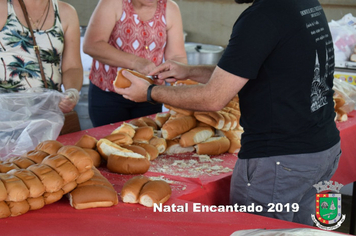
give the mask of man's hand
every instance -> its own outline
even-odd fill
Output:
[[[135,102],[146,102],[147,100],[147,89],[150,84],[149,82],[136,76],[129,72],[125,70],[122,72],[124,77],[125,77],[131,81],[131,86],[127,88],[118,88],[114,86],[115,92],[122,95],[125,98]]]
[[[169,60],[158,66],[149,73],[149,75],[157,75],[158,77],[156,84],[164,84],[164,82],[168,82],[171,83],[176,81],[177,80],[183,80],[188,78],[189,74],[189,65],[182,63],[170,60]]]

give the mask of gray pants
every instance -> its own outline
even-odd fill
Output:
[[[327,150],[321,152],[304,154],[266,157],[267,158],[238,159],[234,169],[231,182],[230,197],[231,204],[235,204],[248,206],[252,204],[262,206],[263,212],[250,212],[255,214],[309,225],[314,225],[310,215],[315,213],[315,195],[317,192],[313,185],[321,181],[329,180],[336,171],[341,153],[340,143]],[[300,206],[297,212],[293,212],[292,203],[296,203]],[[266,211],[272,207],[274,207],[270,213]]]

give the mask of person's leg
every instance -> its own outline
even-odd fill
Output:
[[[123,98],[121,95],[115,93],[109,92],[104,91],[99,88],[91,83],[90,82],[89,89],[89,97],[88,101],[89,115],[93,125],[95,127],[127,120],[130,119],[129,110],[130,106],[132,106],[132,102]]]
[[[315,195],[312,194],[311,190],[314,186],[326,172],[330,174],[329,168],[330,164],[323,164],[332,162],[333,164],[337,158],[336,153],[328,155],[331,149],[322,152],[310,154],[279,156],[264,158],[257,158],[246,160],[238,160],[233,173],[231,184],[231,191],[230,195],[232,204],[249,205],[253,203],[264,207],[264,212],[250,212],[253,213],[279,219],[312,225],[311,216],[315,211]],[[294,217],[298,213],[299,217]]]
[[[321,163],[323,171],[320,171],[319,175],[314,183],[316,184],[322,181],[329,181],[334,174],[337,168],[340,157],[341,156],[340,143],[339,143],[321,154],[325,156],[325,162]],[[316,187],[312,187],[303,197],[299,203],[301,210],[295,213],[294,217],[293,222],[295,222],[312,225],[313,223],[311,218],[311,214],[315,214],[315,196],[317,192]],[[310,213],[311,209],[313,211]]]

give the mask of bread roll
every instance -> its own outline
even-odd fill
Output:
[[[121,88],[125,88],[130,87],[131,83],[131,81],[124,76],[123,76],[122,72],[125,70],[128,71],[134,75],[149,82],[151,85],[153,82],[153,80],[140,73],[139,72],[127,69],[120,69],[117,73],[117,75],[113,83],[115,87]]]
[[[183,147],[187,147],[192,146],[195,144],[205,141],[214,135],[214,129],[208,126],[204,126],[206,127],[196,127],[187,132],[183,134],[182,135],[179,141],[180,146]]]
[[[70,202],[70,205],[76,209],[83,209],[99,207],[109,207],[118,204],[118,198],[117,193],[110,182],[95,168],[91,168],[94,174],[89,180],[78,185],[77,188],[68,194]]]
[[[148,143],[136,143],[136,145],[137,145],[144,148],[148,154],[148,160],[152,161],[153,160],[157,158],[159,154],[159,153],[158,149],[154,146]]]
[[[0,163],[0,173],[5,173],[13,169],[19,169],[19,167],[13,163],[3,162],[4,163]]]
[[[29,193],[28,197],[32,198],[36,198],[44,194],[45,190],[45,188],[41,181],[32,171],[25,169],[20,169],[16,170],[12,170],[6,174],[8,174],[13,175],[17,177],[22,180],[23,183],[25,184],[29,191]]]
[[[21,215],[27,213],[30,209],[30,207],[27,201],[25,200],[21,201],[15,202],[5,202],[7,203],[9,208],[11,212],[11,216],[16,216]]]
[[[37,210],[43,208],[45,206],[45,202],[43,196],[40,196],[36,198],[27,198],[26,201],[28,202],[30,209],[28,210]]]
[[[101,139],[98,141],[97,148],[102,157],[106,160],[107,160],[110,155],[115,152],[131,152],[133,151],[120,147],[122,146],[117,145],[106,139]]]
[[[152,127],[150,126],[145,126],[141,127],[138,127],[136,130],[136,132],[133,138],[132,138],[134,143],[149,143],[149,140],[153,137],[154,133],[154,131]]]
[[[129,150],[134,151],[132,152],[140,154],[145,157],[149,160],[150,158],[149,153],[142,147],[138,145],[123,145],[122,147]]]
[[[125,133],[114,133],[116,134],[111,134],[105,137],[104,138],[118,145],[129,145],[133,143],[133,139],[132,138],[129,134]]]
[[[93,149],[83,148],[84,151],[88,153],[88,154],[91,158],[93,162],[93,166],[98,167],[101,165],[101,156],[99,152]]]
[[[196,127],[196,119],[192,116],[184,116],[178,118],[172,119],[168,121],[163,125],[161,129],[163,138],[167,140],[171,140],[184,133],[195,127]]]
[[[75,181],[73,181],[67,184],[62,187],[63,193],[64,194],[66,194],[70,192],[77,187],[78,183]]]
[[[150,181],[145,184],[142,188],[140,192],[139,199],[139,203],[147,207],[153,207],[154,204],[164,203],[165,202],[170,198],[171,194],[171,188],[169,184],[165,181],[161,180],[157,180],[153,181]]]
[[[134,136],[135,132],[135,130],[137,127],[131,124],[123,122],[120,126],[113,131],[112,134],[119,133],[124,133],[128,134],[131,138]]]
[[[155,121],[159,128],[160,126],[160,129],[163,125],[170,117],[171,116],[170,113],[157,113],[155,117]]]
[[[43,164],[36,164],[28,167],[27,169],[33,172],[41,181],[45,188],[46,193],[47,192],[55,192],[62,188],[63,184],[63,180],[61,176],[53,169],[47,165]]]
[[[87,181],[94,176],[94,173],[92,169],[90,169],[86,171],[82,173],[81,172],[78,178],[76,180],[77,183],[80,184]]]
[[[27,157],[17,156],[18,157],[13,157],[9,159],[8,158],[8,162],[14,163],[16,165],[21,169],[25,169],[29,166],[35,164],[35,162],[28,158]]]
[[[132,153],[126,152],[116,152],[111,154],[108,158],[107,167],[111,172],[123,174],[143,174],[147,172],[150,166],[150,161],[145,157],[139,154],[131,152]]]
[[[41,163],[46,156],[51,155],[46,152],[39,150],[34,150],[30,151],[23,155],[23,157],[25,157],[29,159],[35,163]]]
[[[241,143],[240,139],[236,138],[231,138],[233,139],[229,139],[230,143],[230,146],[228,152],[229,153],[233,154],[234,153],[238,153],[241,147]]]
[[[202,155],[200,154],[213,155],[219,155],[228,151],[230,147],[230,140],[225,137],[212,137],[210,138],[204,142],[195,145],[196,153]]]
[[[139,201],[139,195],[142,188],[149,180],[149,178],[141,175],[142,176],[136,176],[126,181],[121,191],[121,195],[120,193],[121,198],[124,203],[138,203]]]
[[[158,126],[155,121],[155,120],[149,117],[142,117],[138,119],[144,121],[147,125],[148,126],[152,127],[154,130],[158,130]]]
[[[132,120],[131,121],[130,119],[129,124],[133,125],[137,127],[143,127],[148,126],[146,122],[141,119],[137,118]]]
[[[5,201],[7,197],[7,192],[6,188],[4,184],[1,180],[0,178],[0,202]],[[0,217],[1,219],[1,215]]]
[[[13,175],[5,173],[0,173],[0,179],[6,188],[7,196],[5,200],[9,202],[19,202],[25,200],[29,195],[29,190],[23,181],[19,178]]]
[[[230,113],[225,112],[221,111],[219,112],[224,118],[224,124],[222,128],[221,129],[221,130],[226,131],[230,130],[232,125]]]
[[[55,192],[50,192],[52,193],[48,192],[44,193],[43,198],[46,205],[51,204],[58,201],[63,197],[64,193],[62,189],[59,189],[59,190]]]
[[[0,201],[0,219],[2,218],[6,218],[11,216],[11,212],[9,207],[7,203],[4,201]]]
[[[183,115],[189,116],[193,116],[194,112],[195,111],[184,109],[183,109],[171,106],[167,104],[164,104],[164,105],[167,109],[177,112],[175,113],[179,113]]]
[[[55,140],[47,140],[38,144],[35,148],[35,150],[39,150],[45,152],[49,154],[56,154],[58,150],[62,147],[63,147],[63,144]]]
[[[165,139],[163,138],[158,137],[154,136],[149,142],[149,144],[150,144],[156,147],[159,153],[160,154],[164,153],[167,147],[167,143]]]
[[[194,112],[194,115],[196,119],[209,125],[217,129],[222,129],[225,123],[225,120],[223,116],[218,112]]]
[[[58,154],[60,154],[64,156],[73,163],[76,168],[78,169],[79,173],[82,173],[92,168],[93,166],[93,162],[90,156],[81,148],[73,145],[67,145],[65,146],[64,146],[58,150]]]
[[[185,147],[180,146],[179,141],[179,139],[174,139],[176,140],[167,140],[167,147],[165,151],[165,154],[175,154],[184,153],[193,152],[195,150],[193,146]]]
[[[42,164],[45,164],[49,166],[53,169],[60,175],[63,180],[63,185],[64,185],[77,179],[79,175],[79,171],[78,170],[70,160],[69,160],[64,156],[60,154],[56,154],[54,155],[50,155],[45,158],[42,162]]]
[[[82,148],[93,149],[97,148],[96,147],[96,144],[98,140],[94,137],[90,136],[86,134],[82,136],[75,144],[75,146],[78,146]]]

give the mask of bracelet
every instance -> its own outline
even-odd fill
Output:
[[[151,94],[152,89],[155,85],[156,87],[156,84],[153,84],[149,85],[149,86],[147,90],[147,102],[151,103],[152,104],[156,104],[156,102],[152,99]]]

